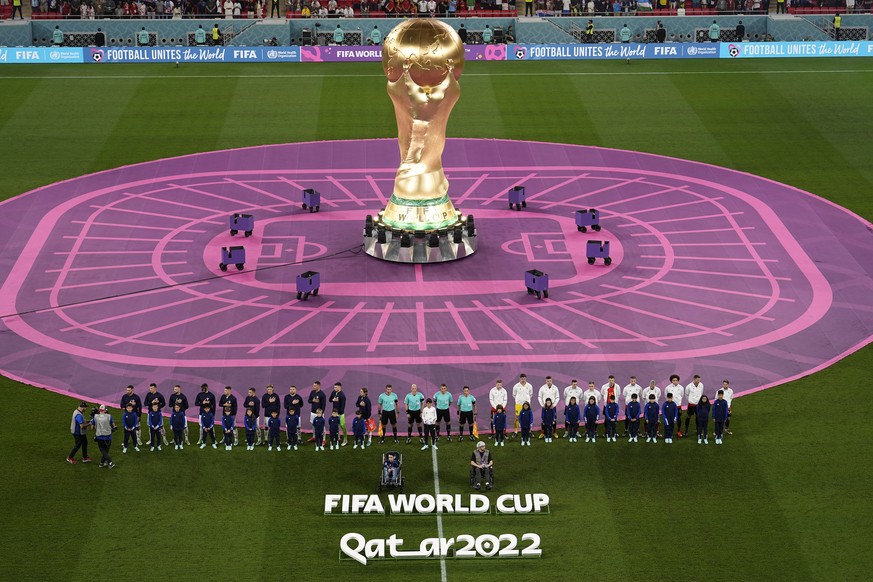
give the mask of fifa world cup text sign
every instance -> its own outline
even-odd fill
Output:
[[[509,533],[473,535],[463,534],[452,537],[434,537],[421,540],[418,545],[407,546],[404,539],[393,534],[386,538],[367,539],[362,533],[350,532],[342,536],[340,543],[340,559],[351,559],[365,565],[371,560],[391,559],[454,558],[541,558],[540,537],[537,533],[525,533],[519,536]],[[502,494],[493,500],[483,494],[459,495],[442,494],[438,495],[420,494],[388,495],[386,504],[379,495],[349,495],[327,494],[324,501],[324,514],[332,516],[389,515],[486,515],[490,514],[525,515],[549,512],[549,496],[543,493]]]

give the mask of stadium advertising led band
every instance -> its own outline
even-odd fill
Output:
[[[628,43],[624,44],[575,44],[509,45],[506,54],[507,60],[601,60],[634,58],[639,59],[715,58],[719,57],[718,45],[709,43],[679,43],[653,44]]]
[[[0,64],[35,63],[48,63],[52,64],[63,63],[83,63],[83,52],[81,48],[69,47],[71,48],[61,47],[28,47],[26,48],[0,48]]]
[[[720,58],[779,58],[802,57],[850,57],[873,56],[873,42],[868,41],[844,42],[826,41],[816,42],[772,42],[750,43],[720,43]]]
[[[300,62],[300,52],[298,47],[242,47],[230,46],[228,47],[113,47],[76,49],[85,52],[85,61],[93,63],[171,62]]]

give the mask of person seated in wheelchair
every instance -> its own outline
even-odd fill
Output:
[[[476,448],[471,455],[471,483],[475,490],[481,489],[481,482],[484,481],[486,489],[491,490],[493,485],[493,459],[490,452],[487,448],[485,442],[479,441]]]
[[[383,462],[383,482],[387,484],[390,483],[394,483],[398,480],[400,472],[400,463],[396,454],[392,452],[385,453],[385,456]]]

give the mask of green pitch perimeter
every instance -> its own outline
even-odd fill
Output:
[[[699,447],[688,439],[668,446],[536,444],[523,450],[514,444],[496,452],[499,492],[547,492],[552,498],[551,516],[444,518],[445,535],[536,532],[542,536],[543,559],[446,561],[447,579],[640,580],[867,579],[872,569],[871,544],[869,374],[873,367],[873,350],[869,347],[821,373],[734,402],[733,434],[723,447]],[[441,577],[439,561],[359,564],[338,560],[338,539],[349,530],[380,538],[396,532],[412,543],[437,534],[435,517],[367,518],[323,517],[324,493],[367,493],[376,490],[380,449],[315,453],[308,447],[296,453],[196,450],[121,455],[116,444],[117,470],[63,463],[71,443],[67,428],[74,401],[0,378],[0,458],[3,462],[0,579],[5,580],[273,580],[277,579],[434,580]],[[873,220],[873,60],[813,60],[527,63],[469,63],[462,79],[463,95],[448,125],[449,136],[511,138],[608,146],[693,159],[756,173],[824,196]],[[51,182],[125,164],[207,150],[297,141],[391,137],[395,121],[379,64],[352,65],[214,65],[0,66],[0,196],[9,197]],[[440,486],[443,493],[466,493],[470,444],[451,443],[440,449]],[[406,457],[407,492],[434,493],[430,455],[410,447]]]

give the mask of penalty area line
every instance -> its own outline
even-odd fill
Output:
[[[485,73],[465,73],[463,77],[523,77],[586,76],[652,76],[723,75],[754,75],[797,74],[801,75],[812,74],[846,74],[873,73],[873,69],[843,69],[839,70],[797,70],[701,71],[576,71]],[[245,79],[300,79],[333,78],[384,78],[384,74],[326,74],[220,75],[54,75],[40,76],[34,75],[0,76],[0,82],[7,80],[75,80],[104,79],[111,80],[128,79],[132,80],[151,79],[226,79],[230,78]],[[563,61],[535,61],[541,63]]]
[[[432,444],[431,448],[432,460],[432,465],[434,477],[434,482],[435,496],[439,499],[440,491],[438,466],[436,450]],[[441,582],[446,582],[447,580],[445,556],[440,555],[440,564]],[[438,511],[437,514],[437,520],[438,536],[441,540],[444,536],[444,533],[442,521],[442,513]]]

